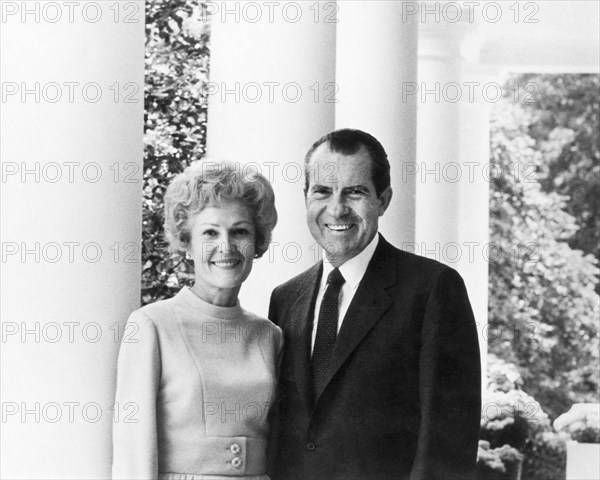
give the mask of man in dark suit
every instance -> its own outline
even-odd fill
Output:
[[[467,480],[474,477],[480,412],[480,361],[477,330],[464,284],[458,273],[444,264],[396,249],[378,233],[378,221],[391,201],[390,169],[385,150],[373,136],[358,130],[343,129],[328,134],[315,143],[305,158],[307,220],[312,235],[325,252],[325,260],[273,290],[269,316],[285,333],[285,349],[280,370],[279,397],[275,410],[270,451],[272,480]]]

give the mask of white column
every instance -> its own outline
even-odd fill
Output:
[[[474,62],[479,39],[474,25],[465,22],[453,23],[436,21],[420,24],[418,99],[416,194],[416,225],[415,248],[419,254],[437,259],[457,269],[465,280],[480,333],[482,365],[486,364],[487,344],[483,336],[487,322],[488,284],[487,246],[489,241],[489,182],[486,176],[489,159],[489,118],[490,100],[497,94],[496,83],[487,91],[489,75]]]
[[[406,89],[415,84],[417,73],[417,19],[408,13],[413,2],[358,1],[353,2],[339,2],[339,23],[337,31],[337,42],[336,81],[338,85],[338,103],[336,107],[336,128],[358,128],[371,134],[379,140],[387,151],[391,166],[391,178],[393,193],[392,203],[381,221],[380,230],[392,243],[400,247],[404,244],[414,242],[415,216],[415,177],[406,173],[414,170],[416,139],[416,96],[406,96]]]
[[[275,191],[279,220],[270,250],[257,262],[240,295],[242,306],[265,316],[272,288],[313,264],[319,251],[306,226],[303,187],[303,158],[311,144],[334,127],[335,85],[334,81],[336,2],[317,3],[313,2],[212,2],[212,24],[208,124],[208,156],[212,159],[226,159],[244,166],[253,163],[271,180]]]
[[[143,117],[144,2],[1,2],[1,173],[1,222],[2,416],[2,478],[110,478],[112,406],[119,327],[140,301],[141,178]]]

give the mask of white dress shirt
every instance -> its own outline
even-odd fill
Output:
[[[363,277],[378,244],[379,234],[377,234],[364,250],[354,257],[346,261],[339,269],[345,281],[341,289],[338,301],[338,311],[337,332],[339,333],[344,317],[355,294],[358,286]],[[327,259],[325,252],[323,252],[323,270],[321,278],[315,306],[311,342],[311,353],[314,347],[318,323],[319,312],[321,304],[327,285],[327,279],[329,274],[334,268]]]

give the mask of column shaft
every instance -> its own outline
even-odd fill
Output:
[[[1,118],[1,223],[2,253],[1,293],[2,345],[2,478],[110,478],[112,412],[116,358],[123,325],[131,311],[139,306],[140,282],[144,42],[144,2],[49,2],[35,2],[3,2],[1,33],[1,81],[3,94]]]
[[[489,183],[485,177],[485,167],[489,162],[489,104],[482,95],[482,89],[489,77],[489,72],[475,68],[463,57],[464,45],[472,46],[474,26],[443,23],[420,24],[418,99],[416,193],[416,221],[415,250],[422,255],[432,257],[457,269],[465,280],[480,333],[482,365],[486,365],[487,344],[483,335],[487,323],[488,283],[488,271],[487,246],[489,242]]]
[[[337,33],[336,81],[338,85],[338,103],[336,107],[336,128],[356,128],[369,132],[379,140],[387,151],[390,160],[393,197],[388,211],[381,220],[381,232],[397,247],[414,241],[415,218],[415,177],[406,173],[412,171],[415,162],[416,136],[416,97],[406,95],[406,88],[416,82],[417,72],[417,20],[406,16],[404,2],[373,1],[352,2],[339,2],[339,23]]]
[[[292,3],[269,7],[269,2],[251,2],[251,8],[241,2],[229,5],[216,1],[212,18],[211,55],[208,142],[207,151],[210,159],[225,159],[243,166],[252,163],[272,182],[275,192],[279,218],[270,250],[258,261],[240,294],[243,306],[265,316],[272,288],[313,264],[320,253],[306,226],[303,187],[303,158],[311,144],[334,127],[335,85],[335,3]]]

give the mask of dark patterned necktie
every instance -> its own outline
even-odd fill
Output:
[[[320,306],[317,329],[312,358],[312,366],[314,386],[314,395],[316,399],[319,396],[324,386],[326,377],[330,366],[337,335],[338,313],[338,302],[340,290],[345,281],[340,271],[336,268],[329,275],[327,281],[327,287]]]

